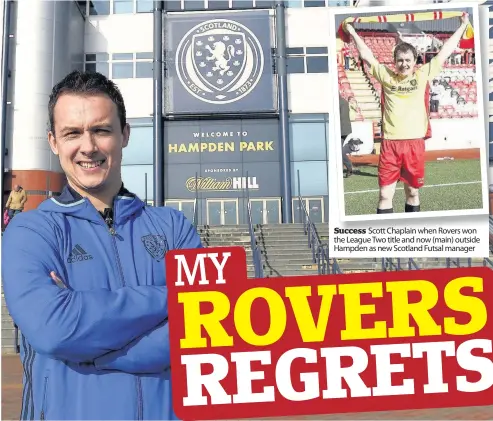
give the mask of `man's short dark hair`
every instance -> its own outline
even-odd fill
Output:
[[[395,62],[398,54],[399,53],[405,53],[409,51],[411,51],[414,57],[414,60],[417,60],[417,51],[415,47],[411,44],[404,42],[400,42],[402,43],[397,44],[394,50],[394,60]]]
[[[54,112],[55,105],[62,94],[91,95],[105,95],[109,97],[117,107],[117,111],[120,121],[122,132],[126,124],[126,112],[123,98],[118,88],[114,82],[110,80],[100,73],[87,71],[83,72],[76,70],[67,75],[66,77],[54,86],[50,95],[48,107],[50,129],[52,133],[55,133]]]

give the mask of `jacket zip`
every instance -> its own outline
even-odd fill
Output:
[[[110,210],[105,210],[103,218],[109,230],[110,235],[112,239],[113,246],[115,253],[121,281],[123,288],[126,285],[122,266],[115,238],[117,234],[113,224],[114,218],[113,210],[109,209]],[[137,419],[142,421],[143,417],[143,408],[142,387],[141,380],[138,374],[136,378],[137,398]]]
[[[109,210],[105,209],[104,215],[103,217],[106,224],[109,229],[110,237],[111,235],[114,250],[116,257],[117,265],[119,270],[120,278],[123,287],[127,286],[126,285],[124,275],[118,250],[117,248],[115,236],[117,235],[116,231],[113,225],[113,221],[114,219],[112,213],[113,213],[111,209]]]
[[[45,420],[45,416],[46,410],[45,405],[46,407],[46,399],[47,391],[48,377],[45,377],[44,379],[44,383],[43,400],[42,407],[41,411],[40,418],[41,421]]]
[[[142,390],[142,386],[140,376],[139,378],[137,374],[136,380],[137,392],[137,401],[138,405],[137,416],[137,420],[143,420],[143,403]]]

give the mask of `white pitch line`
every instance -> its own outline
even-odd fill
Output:
[[[427,185],[426,185],[421,188],[447,187],[446,186],[466,185],[475,184],[479,184],[482,182],[480,181],[473,181],[471,182],[447,183],[448,184]],[[354,191],[346,192],[343,194],[358,194],[374,192],[378,192],[381,190],[377,189],[373,189],[371,190]],[[396,188],[396,190],[404,190],[403,186],[402,188]]]

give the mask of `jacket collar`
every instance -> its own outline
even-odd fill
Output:
[[[146,204],[134,194],[127,190],[123,184],[113,201],[113,207],[107,209],[103,212],[98,212],[89,200],[81,195],[68,185],[66,185],[59,196],[52,199],[41,204],[39,209],[47,211],[68,214],[81,219],[85,219],[97,222],[104,222],[104,219],[110,214],[113,221],[117,224],[124,223],[127,219],[140,213]]]
[[[68,184],[64,188],[61,193],[57,198],[57,201],[64,204],[69,204],[80,201],[84,200],[84,197],[80,194]],[[123,182],[119,191],[115,197],[136,197],[136,195],[132,193],[125,188]]]

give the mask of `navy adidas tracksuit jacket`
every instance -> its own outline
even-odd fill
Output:
[[[5,231],[2,247],[2,273],[6,302],[10,313],[22,332],[21,356],[24,367],[24,386],[21,419],[71,420],[127,420],[176,419],[172,406],[171,394],[164,255],[168,249],[196,248],[202,246],[197,232],[181,213],[167,207],[157,208],[147,206],[135,196],[122,189],[114,202],[114,213],[105,220],[89,201],[78,196],[73,190],[66,188],[60,197],[44,201],[38,209],[17,215]],[[50,277],[50,271],[55,271],[64,282],[66,289],[54,283]]]

